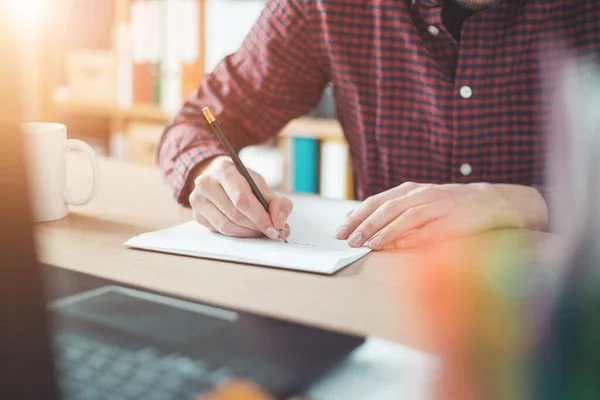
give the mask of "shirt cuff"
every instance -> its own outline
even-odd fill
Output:
[[[209,144],[192,147],[186,150],[178,156],[173,165],[173,169],[170,175],[169,183],[174,191],[174,196],[179,203],[185,205],[189,204],[189,199],[190,192],[187,188],[191,187],[187,183],[191,173],[194,168],[203,161],[212,157],[226,154],[225,150],[219,145]]]

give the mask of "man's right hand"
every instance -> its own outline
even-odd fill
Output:
[[[285,239],[289,236],[290,228],[286,222],[293,208],[292,202],[287,198],[275,195],[270,189],[262,176],[253,171],[249,170],[250,174],[256,183],[269,205],[269,214],[254,195],[250,186],[239,172],[230,157],[220,156],[205,162],[194,181],[194,187],[189,198],[190,204],[193,210],[194,218],[197,222],[214,232],[237,237],[255,237],[266,236],[274,240],[281,238]]]

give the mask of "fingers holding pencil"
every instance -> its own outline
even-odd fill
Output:
[[[189,200],[194,212],[194,219],[199,223],[212,231],[235,237],[253,237],[266,236],[274,240],[286,240],[290,233],[290,228],[287,221],[293,207],[291,201],[287,198],[274,194],[261,176],[253,171],[249,171],[268,204],[269,213],[253,194],[251,188],[237,170],[230,158],[224,156],[213,159],[195,180],[195,185]]]
[[[239,157],[236,151],[225,134],[219,122],[211,111],[209,107],[204,107],[202,111],[208,123],[230,158],[237,172],[234,172],[232,166],[228,165],[224,158],[219,158],[223,168],[219,169],[225,175],[221,181],[222,186],[232,202],[235,208],[243,214],[268,237],[272,239],[282,239],[287,244],[287,236],[285,228],[287,218],[291,212],[291,201],[273,194],[264,180],[261,176],[248,170]],[[262,206],[262,213],[259,209],[258,205]]]
[[[289,233],[284,237],[282,237],[289,216],[293,207],[291,201],[287,198],[275,195],[269,188],[264,179],[258,174],[253,171],[249,172],[262,194],[268,205],[268,212],[254,195],[250,186],[234,167],[230,164],[230,168],[222,168],[224,175],[222,179],[222,184],[224,189],[235,208],[251,221],[256,227],[268,237],[275,240],[281,238],[286,240]]]

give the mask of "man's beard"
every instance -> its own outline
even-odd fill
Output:
[[[495,4],[499,2],[501,0],[453,0],[456,2],[474,11],[477,11],[488,8]]]

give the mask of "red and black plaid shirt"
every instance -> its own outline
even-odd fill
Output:
[[[202,116],[201,107],[210,106],[237,149],[272,138],[289,120],[304,115],[317,105],[327,84],[333,83],[338,117],[350,147],[357,198],[361,199],[409,181],[439,183],[497,182],[529,185],[542,183],[544,164],[543,132],[545,128],[547,109],[543,100],[543,81],[550,77],[543,55],[548,35],[558,37],[579,54],[593,60],[600,54],[600,0],[504,0],[489,9],[478,12],[463,24],[459,44],[441,23],[442,0],[269,0],[261,16],[239,50],[225,59],[207,76],[167,128],[158,148],[158,161],[180,202],[186,202],[185,183],[190,170],[207,156],[225,153]]]

